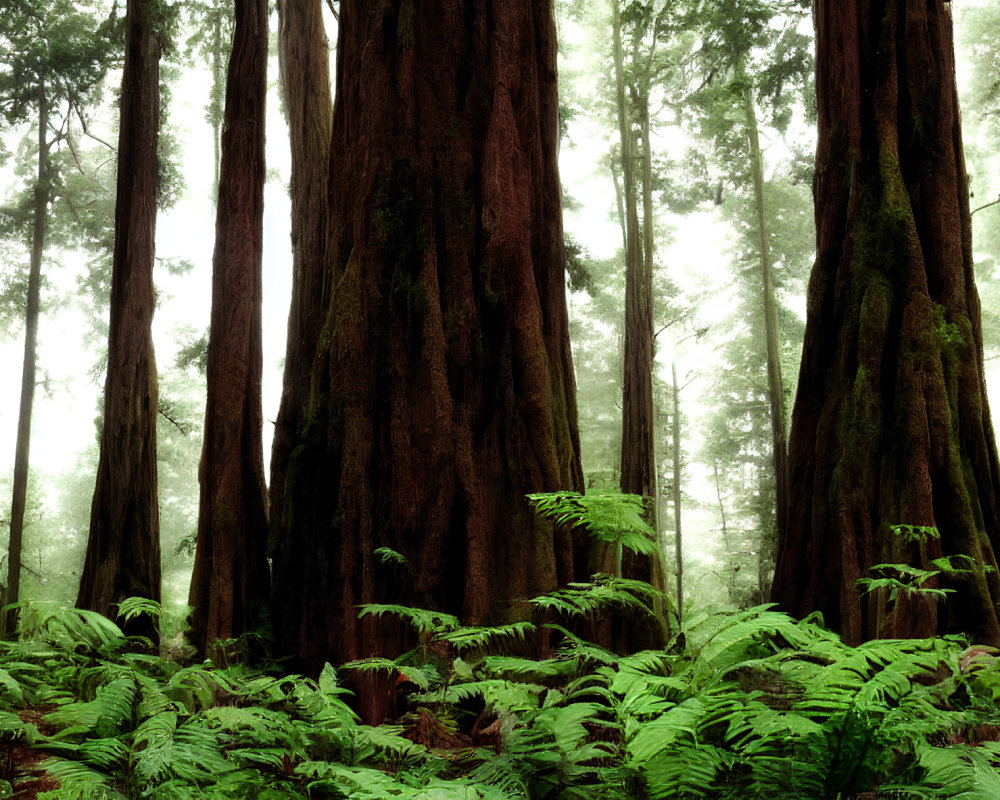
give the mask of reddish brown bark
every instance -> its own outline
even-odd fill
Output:
[[[126,52],[121,99],[117,189],[107,368],[99,464],[92,508],[89,539],[77,605],[115,618],[114,604],[132,595],[160,600],[160,558],[156,450],[157,378],[150,328],[154,309],[153,270],[155,247],[160,42],[156,31],[160,28],[155,0],[129,0],[126,18]],[[150,635],[154,630],[142,622],[133,628]]]
[[[459,613],[472,622],[500,618],[513,603],[574,577],[574,552],[568,532],[555,532],[536,518],[524,497],[527,492],[582,487],[565,297],[560,200],[556,161],[558,130],[555,31],[550,4],[467,0],[368,2],[345,0],[340,5],[337,84],[331,151],[331,287],[312,377],[311,398],[285,475],[285,514],[275,526],[275,628],[281,645],[307,669],[376,652],[393,644],[385,623],[357,620],[358,603],[399,600]],[[373,552],[384,545],[404,554],[411,569],[382,564]]]
[[[266,556],[267,534],[266,491],[263,468],[261,390],[262,353],[261,332],[265,104],[266,100],[268,39],[267,0],[236,0],[234,37],[228,69],[213,267],[213,300],[207,358],[207,406],[200,476],[201,490],[197,544],[190,594],[192,643],[203,653],[218,639],[230,639],[259,626],[269,594],[269,572]]]
[[[985,573],[984,567],[996,567],[998,460],[985,392],[979,301],[973,278],[968,198],[955,85],[950,6],[942,0],[821,0],[816,7],[819,128],[820,134],[815,185],[818,253],[810,284],[806,338],[789,448],[791,502],[778,557],[773,595],[783,607],[801,615],[817,608],[851,642],[878,636],[918,636],[963,630],[984,641],[1000,644],[996,607],[1000,594],[996,573]],[[924,566],[940,555],[971,555],[977,569],[940,580],[956,592],[944,605],[921,599],[890,604],[884,594],[860,595],[854,583],[876,562],[903,562]],[[890,527],[899,523],[938,527],[940,538],[909,546]]]
[[[274,527],[281,527],[285,512],[285,479],[292,448],[302,431],[303,416],[309,399],[312,366],[328,300],[327,255],[329,216],[329,156],[332,125],[332,104],[329,68],[329,49],[322,18],[322,0],[279,0],[279,52],[284,106],[290,134],[293,274],[291,307],[289,315],[282,398],[275,426],[271,460],[270,515]]]

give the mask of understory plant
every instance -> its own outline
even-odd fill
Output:
[[[49,753],[41,767],[60,782],[60,789],[38,795],[44,799],[101,798],[730,798],[844,798],[880,795],[901,798],[1000,797],[997,699],[1000,695],[1000,672],[986,649],[971,651],[960,637],[875,642],[849,648],[814,619],[799,622],[765,607],[691,618],[671,648],[622,656],[577,637],[567,626],[547,623],[554,642],[550,656],[538,659],[523,654],[536,629],[529,622],[484,629],[462,626],[452,617],[403,607],[369,606],[361,613],[407,618],[425,634],[421,646],[398,659],[352,663],[348,668],[385,670],[402,696],[398,720],[376,728],[359,724],[339,670],[328,665],[317,678],[259,672],[238,665],[219,670],[209,662],[185,665],[133,649],[116,625],[91,612],[30,606],[22,614],[21,639],[3,644],[0,659],[0,733],[5,741]],[[580,586],[534,600],[568,615],[587,614],[624,594],[647,606],[631,584],[602,577],[589,588]]]
[[[127,638],[115,624],[91,612],[37,605],[23,606],[18,641],[0,643],[0,741],[9,754],[27,748],[48,754],[39,766],[60,788],[37,795],[43,800],[238,799],[277,800],[340,798],[659,800],[678,798],[846,800],[850,798],[1000,798],[1000,671],[990,648],[972,647],[962,637],[875,641],[849,648],[815,616],[799,622],[764,605],[744,611],[689,616],[664,649],[618,654],[580,636],[608,615],[651,616],[665,599],[646,583],[600,575],[529,600],[533,620],[490,627],[465,626],[451,614],[397,605],[371,604],[358,613],[411,625],[418,646],[395,659],[377,658],[326,667],[316,679],[242,664],[182,663],[152,652],[149,642]],[[377,728],[361,724],[346,686],[348,676],[369,671],[392,696],[395,718]],[[155,603],[136,600],[121,605],[120,616],[159,612]],[[10,794],[27,777],[6,773]]]

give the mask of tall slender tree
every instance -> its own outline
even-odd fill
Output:
[[[1000,544],[1000,470],[985,390],[979,301],[973,275],[968,194],[955,80],[950,4],[944,0],[820,0],[815,7],[819,141],[816,164],[817,257],[810,281],[806,338],[790,437],[790,503],[787,528],[780,541],[773,597],[785,608],[802,615],[817,608],[849,642],[880,636],[918,636],[959,630],[999,645],[997,549]],[[875,564],[903,563],[922,568],[943,557],[940,585],[955,592],[942,604],[913,587],[890,594],[880,590],[861,596],[855,583]]]
[[[228,69],[213,269],[213,300],[207,358],[207,402],[200,477],[201,489],[197,545],[190,594],[192,643],[202,652],[217,639],[230,639],[259,625],[269,592],[269,570],[266,558],[267,531],[266,492],[263,467],[261,389],[262,356],[261,325],[263,226],[265,167],[264,141],[268,43],[267,0],[235,0],[235,32]]]
[[[643,138],[638,160],[631,105],[626,90],[621,13],[618,0],[612,0],[612,38],[617,116],[621,152],[622,198],[624,207],[625,313],[623,350],[621,467],[620,482],[622,492],[644,496],[655,529],[656,471],[654,437],[655,424],[652,387],[654,355],[652,279],[653,269],[652,192],[651,177],[645,168],[651,165],[650,126],[646,93],[640,95],[643,101],[640,111]],[[650,566],[634,563],[627,572],[634,577],[650,577]],[[642,200],[644,225],[640,226],[638,205]]]
[[[277,416],[271,456],[270,509],[273,530],[279,530],[289,523],[285,518],[285,479],[291,452],[302,429],[303,418],[309,399],[313,362],[329,296],[328,260],[329,216],[329,170],[332,123],[332,104],[329,67],[329,48],[322,16],[323,0],[282,0],[278,3],[280,75],[291,148],[291,177],[293,281],[287,335],[282,399]]]
[[[101,20],[98,7],[62,2],[53,4],[26,2],[0,10],[0,52],[4,65],[0,70],[0,108],[7,123],[16,124],[33,118],[35,134],[36,172],[27,216],[13,209],[4,214],[19,232],[19,216],[30,217],[30,253],[25,310],[24,353],[12,493],[7,582],[2,603],[6,606],[18,603],[20,590],[21,556],[29,471],[31,426],[36,378],[36,345],[41,303],[42,266],[51,201],[60,196],[58,176],[50,155],[62,140],[72,146],[68,122],[76,115],[83,121],[85,105],[98,90],[113,56],[115,16]],[[2,626],[4,634],[13,631],[16,610],[4,613]]]
[[[555,28],[550,4],[453,0],[430,4],[408,0],[378,4],[343,0],[339,8],[337,89],[331,144],[330,287],[323,295],[325,323],[316,347],[310,395],[294,437],[283,484],[284,509],[274,528],[275,627],[282,647],[308,669],[390,648],[394,637],[369,617],[357,620],[358,603],[403,600],[462,614],[469,621],[495,619],[515,601],[574,577],[574,546],[569,531],[555,530],[535,517],[524,496],[527,492],[582,487],[572,365],[569,349],[559,183],[555,158],[559,133]],[[391,547],[411,564],[412,573],[378,559],[377,548]]]
[[[115,618],[114,604],[132,595],[160,600],[160,558],[156,452],[157,380],[151,330],[154,305],[153,275],[158,168],[157,147],[160,121],[159,66],[163,21],[161,5],[155,0],[129,0],[126,15],[126,54],[122,84],[109,343],[100,454],[87,549],[77,605]],[[144,621],[134,626],[138,632],[154,633]]]

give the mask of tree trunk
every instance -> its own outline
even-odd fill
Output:
[[[222,128],[223,124],[224,106],[222,83],[227,79],[224,75],[225,65],[225,48],[228,42],[223,42],[223,14],[228,13],[228,9],[222,9],[221,1],[210,8],[211,40],[211,55],[212,84],[207,117],[212,128],[213,140],[213,165],[212,198],[217,204],[219,197],[219,188],[221,169]]]
[[[274,555],[276,630],[282,650],[296,655],[296,665],[315,672],[325,663],[390,651],[397,639],[388,624],[356,617],[358,603],[404,601],[460,614],[473,623],[524,613],[514,603],[574,578],[574,548],[568,531],[554,530],[535,516],[524,494],[563,488],[582,489],[573,371],[569,350],[559,186],[556,164],[558,133],[555,29],[550,4],[448,0],[431,5],[407,0],[381,3],[341,0],[337,79],[332,141],[332,282],[300,435],[292,443]],[[407,559],[409,570],[381,562],[374,551],[389,546]]]
[[[681,502],[682,498],[681,489],[682,476],[681,471],[681,448],[680,444],[681,426],[679,403],[679,388],[676,367],[676,363],[672,363],[673,429],[673,492],[676,569],[676,595],[678,624],[683,621],[683,568],[684,564],[682,542],[681,513]]]
[[[267,548],[266,488],[263,471],[261,389],[262,353],[261,330],[265,106],[266,102],[268,40],[267,0],[235,0],[235,30],[228,71],[213,271],[213,301],[207,359],[207,406],[200,476],[201,490],[197,544],[189,601],[192,607],[190,639],[202,654],[217,639],[230,639],[259,626],[270,593]]]
[[[3,607],[18,603],[21,568],[21,557],[30,463],[31,420],[36,379],[36,364],[37,332],[40,309],[41,264],[43,255],[50,190],[48,131],[48,102],[44,82],[40,82],[39,89],[37,181],[34,190],[33,224],[25,323],[25,342],[13,480],[8,555],[8,578],[3,600]],[[2,635],[6,637],[13,633],[17,624],[17,608],[3,611]]]
[[[768,392],[775,476],[776,519],[779,539],[788,503],[787,450],[786,416],[782,375],[777,310],[773,287],[772,266],[764,193],[763,158],[759,141],[759,132],[750,81],[744,76],[745,84],[743,92],[754,194],[757,214],[762,286],[764,331],[765,335],[768,379]]]
[[[327,250],[329,231],[329,160],[332,124],[332,101],[330,92],[329,49],[322,18],[322,0],[280,0],[279,54],[285,111],[290,132],[293,276],[291,304],[288,323],[282,399],[275,425],[271,459],[270,514],[272,531],[279,531],[293,522],[285,518],[285,483],[290,455],[302,432],[303,416],[309,400],[313,361],[329,298],[329,264]],[[299,615],[286,605],[302,602],[303,598],[284,597],[277,613]]]
[[[973,278],[969,206],[955,82],[950,3],[921,0],[821,0],[816,6],[819,134],[815,188],[817,215],[817,260],[810,280],[806,337],[789,447],[790,501],[786,529],[780,541],[773,597],[786,609],[801,615],[818,608],[849,643],[880,636],[920,636],[964,630],[982,641],[1000,644],[996,604],[1000,598],[996,567],[1000,469],[986,397],[979,301]],[[929,560],[958,553],[973,558],[973,570],[941,576],[941,585],[956,591],[941,605],[918,593],[900,592],[894,604],[877,592],[861,597],[854,583],[874,564],[889,562],[928,566]],[[935,526],[941,537],[910,541],[892,531],[899,524]]]
[[[625,311],[623,365],[623,400],[620,485],[622,492],[644,496],[651,523],[655,526],[655,471],[652,383],[653,362],[651,193],[635,175],[635,144],[625,92],[620,13],[617,0],[612,3],[613,45],[615,69],[617,109],[622,155],[622,177],[626,224],[625,271]],[[652,572],[648,558],[627,554],[622,560],[625,577],[651,580]],[[642,186],[648,227],[646,249],[640,231],[638,208],[638,186]],[[647,139],[642,144],[647,152],[650,144]],[[648,137],[648,117],[643,132]]]
[[[150,326],[155,304],[152,278],[155,247],[160,42],[157,33],[160,25],[154,0],[129,0],[126,19],[126,53],[122,91],[109,342],[99,465],[92,508],[89,539],[77,605],[116,618],[113,605],[132,595],[160,600],[160,559],[156,448],[157,380]],[[146,621],[130,626],[130,632],[153,634],[154,630]]]

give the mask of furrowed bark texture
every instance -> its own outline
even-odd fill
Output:
[[[282,398],[276,422],[271,456],[270,509],[273,530],[278,531],[291,521],[284,521],[286,509],[284,490],[289,458],[301,430],[303,417],[309,398],[312,367],[329,297],[329,286],[327,249],[329,224],[329,158],[332,123],[332,104],[329,69],[329,49],[322,18],[322,0],[279,0],[279,55],[284,105],[290,134],[293,274],[291,307],[289,315]]]
[[[582,487],[573,372],[569,349],[556,152],[558,135],[555,30],[550,3],[450,0],[371,3],[345,0],[340,5],[337,84],[331,151],[331,277],[333,282],[314,366],[310,399],[285,475],[285,510],[275,529],[275,626],[280,645],[308,670],[392,648],[395,637],[387,623],[356,618],[358,603],[404,601],[457,613],[472,622],[501,618],[514,600],[545,591],[574,576],[574,551],[568,531],[554,531],[535,516],[523,495],[529,492]],[[385,545],[404,555],[409,567],[383,563],[374,552]]]
[[[973,278],[968,197],[955,84],[950,6],[942,0],[821,0],[816,6],[819,130],[815,191],[818,233],[817,260],[810,280],[807,330],[789,449],[791,503],[779,554],[773,597],[786,609],[802,615],[816,608],[851,642],[879,636],[921,636],[962,630],[982,641],[1000,644],[996,605],[1000,597],[996,571],[997,528],[998,460],[985,392],[979,301]],[[887,562],[927,566],[930,559],[962,553],[974,559],[971,571],[942,576],[941,585],[956,590],[943,605],[903,592],[894,604],[877,591],[862,598],[854,584],[872,565]],[[911,544],[890,530],[894,524],[937,526],[941,537]]]
[[[126,54],[122,90],[109,343],[100,454],[87,549],[77,605],[116,618],[112,606],[131,595],[160,600],[160,557],[156,449],[157,380],[151,330],[154,307],[153,272],[155,241],[160,43],[157,36],[156,3],[151,0],[128,0]],[[152,628],[141,622],[128,629],[151,634]]]
[[[190,640],[202,653],[217,639],[230,639],[259,626],[270,594],[267,549],[266,489],[263,470],[261,390],[262,353],[261,330],[265,103],[267,79],[268,27],[267,0],[236,0],[234,36],[228,71],[213,266],[213,299],[207,363],[207,405],[200,479],[201,488],[197,545],[189,602],[192,607]]]

